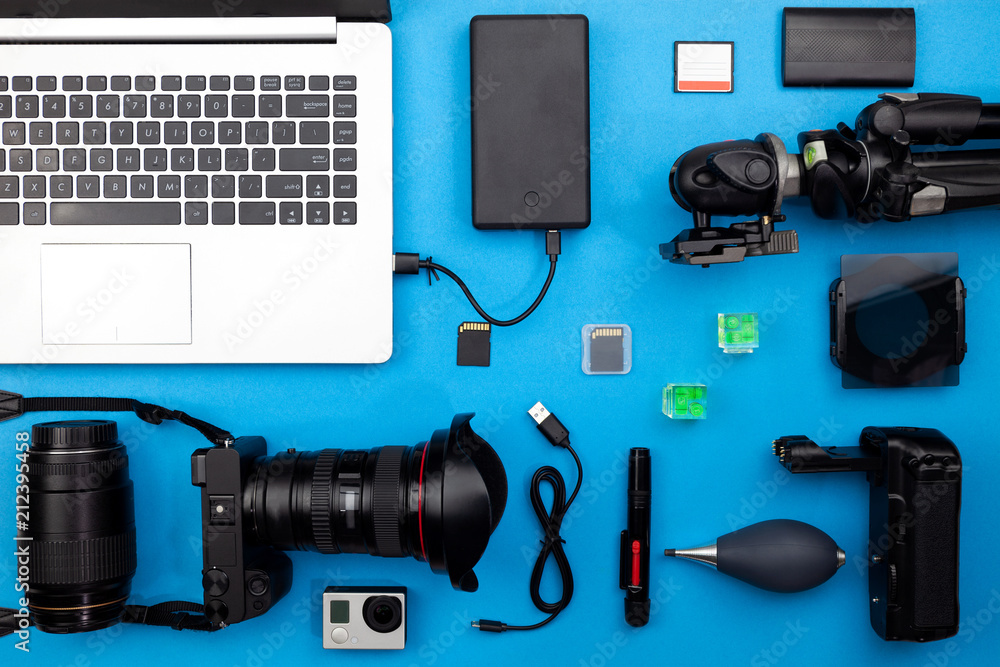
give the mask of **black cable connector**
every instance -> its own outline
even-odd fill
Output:
[[[532,314],[542,302],[554,278],[558,258],[561,253],[561,233],[557,230],[546,231],[546,253],[549,257],[550,267],[546,280],[538,296],[529,308],[517,317],[507,320],[499,320],[488,315],[471,293],[471,291],[460,277],[448,268],[434,262],[432,256],[422,260],[417,253],[394,253],[393,258],[393,273],[401,275],[417,275],[422,268],[428,271],[428,283],[432,284],[432,278],[439,280],[438,271],[450,278],[457,284],[476,311],[485,322],[498,327],[512,326],[522,321]]]
[[[583,473],[582,463],[569,441],[569,430],[538,401],[528,412],[537,424],[538,428],[552,445],[564,448],[574,457],[578,470],[578,477],[574,491],[566,501],[566,484],[560,472],[549,465],[538,469],[533,476],[530,489],[530,500],[545,534],[540,552],[532,571],[529,591],[534,605],[549,617],[533,625],[515,626],[498,621],[481,619],[472,623],[473,627],[486,632],[501,633],[510,630],[525,631],[542,627],[556,618],[561,611],[567,607],[573,595],[574,585],[571,568],[563,548],[564,541],[560,534],[562,521],[581,488]],[[562,594],[557,602],[551,603],[542,599],[540,593],[541,581],[545,566],[550,556],[554,558],[560,574],[562,585]],[[551,510],[546,510],[541,494],[541,482],[548,482],[553,488],[553,504]]]

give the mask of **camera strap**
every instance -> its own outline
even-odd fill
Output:
[[[140,605],[126,605],[124,617],[120,620],[124,623],[166,627],[170,627],[176,630],[194,630],[208,632],[213,632],[221,628],[212,625],[204,615],[204,605],[199,603],[171,601],[150,606]],[[0,608],[0,638],[30,627],[35,624],[16,609]]]
[[[186,413],[143,402],[130,398],[82,397],[45,397],[27,398],[12,392],[0,391],[0,422],[10,420],[31,412],[132,412],[147,423],[158,425],[167,420],[172,420],[196,429],[211,442],[215,445],[231,445],[235,440],[231,433],[206,422],[192,417]]]

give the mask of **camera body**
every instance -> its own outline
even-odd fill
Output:
[[[387,586],[364,587],[360,586],[327,587],[323,596],[323,648],[328,649],[405,649],[406,631],[406,588]]]
[[[239,437],[232,446],[219,446],[196,450],[192,456],[192,484],[202,488],[201,510],[203,546],[203,579],[205,614],[214,627],[222,627],[260,616],[266,612],[290,590],[292,579],[292,563],[287,555],[272,547],[253,544],[246,534],[243,501],[245,481],[255,460],[267,455],[266,441],[260,436]]]

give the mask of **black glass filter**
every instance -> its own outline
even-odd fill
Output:
[[[841,277],[831,285],[831,354],[834,364],[842,369],[843,388],[930,386],[957,386],[959,382],[959,366],[965,355],[965,288],[958,274],[958,253],[889,254],[845,255],[841,257]]]

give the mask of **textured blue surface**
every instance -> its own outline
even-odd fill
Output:
[[[792,145],[797,131],[849,121],[881,91],[781,89],[779,52],[782,3],[772,0],[493,1],[394,2],[396,249],[428,253],[460,273],[491,310],[503,315],[521,311],[545,276],[541,235],[477,232],[471,227],[468,91],[468,21],[476,13],[582,12],[592,20],[593,225],[585,232],[567,232],[555,284],[541,309],[523,325],[494,332],[491,369],[455,367],[456,325],[475,316],[454,286],[444,281],[429,289],[423,277],[396,279],[396,353],[387,365],[368,367],[68,367],[0,369],[0,387],[28,394],[106,394],[143,396],[246,434],[265,434],[273,449],[412,444],[447,424],[455,411],[476,410],[475,428],[493,443],[506,463],[511,492],[506,514],[479,566],[480,593],[458,593],[420,562],[294,553],[295,581],[291,594],[264,617],[209,636],[133,626],[73,637],[32,635],[30,656],[21,656],[4,639],[3,664],[87,665],[108,664],[353,664],[442,665],[522,663],[602,667],[607,664],[995,664],[1000,643],[1000,578],[996,566],[996,314],[1000,309],[995,211],[876,226],[855,235],[851,226],[816,220],[805,203],[789,205],[786,212],[800,233],[802,253],[706,270],[664,264],[655,249],[689,221],[668,195],[667,172],[679,153],[700,143],[772,131]],[[954,640],[924,645],[883,643],[869,627],[867,579],[854,564],[867,542],[867,487],[862,475],[783,476],[769,449],[773,437],[799,432],[825,442],[849,444],[869,424],[939,427],[959,445],[965,465],[960,574],[963,630]],[[829,359],[826,293],[843,253],[938,251],[957,251],[969,290],[968,353],[959,388],[846,391]],[[775,518],[801,519],[825,530],[848,552],[848,563],[830,582],[791,597],[762,592],[688,562],[651,559],[656,614],[648,627],[634,632],[623,623],[622,593],[617,589],[618,533],[624,523],[624,455],[633,444],[652,448],[654,471],[653,550],[702,544],[746,522]],[[195,432],[176,426],[145,428],[123,415],[137,494],[140,565],[133,589],[150,600],[200,597],[199,494],[190,484],[189,454],[203,444]],[[586,486],[563,530],[577,585],[571,606],[547,629],[525,634],[481,635],[468,629],[475,617],[529,624],[540,618],[526,590],[539,534],[526,494],[529,478],[538,465],[557,464],[572,481],[572,460],[546,443],[524,411],[540,399],[570,428],[586,469]],[[918,26],[917,90],[964,93],[999,102],[1000,15],[993,2],[916,2]],[[402,653],[324,653],[314,597],[333,580],[350,584],[388,580],[410,586],[409,647]],[[735,40],[735,94],[673,94],[673,40]],[[627,322],[634,332],[633,371],[626,376],[586,376],[580,369],[580,328],[600,322]],[[754,311],[762,316],[761,347],[752,354],[730,359],[716,347],[716,313]],[[669,381],[709,384],[711,416],[697,423],[670,421],[660,411],[661,388]],[[0,535],[13,535],[14,436],[30,419],[1,426]],[[12,541],[0,554],[0,603],[14,603]]]

